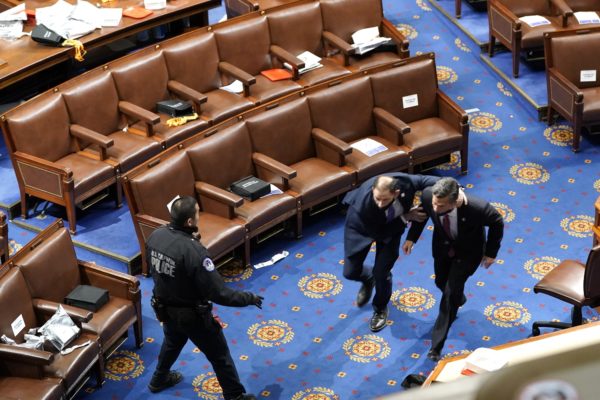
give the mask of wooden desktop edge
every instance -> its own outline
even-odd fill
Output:
[[[555,336],[566,334],[579,330],[588,328],[595,325],[600,325],[600,320],[575,327],[561,330],[534,337],[519,340],[492,347],[492,349],[497,350],[518,346],[524,344],[541,340]],[[468,354],[458,356],[450,357],[439,361],[433,370],[422,385],[423,388],[430,386],[444,369],[447,363],[466,358]]]

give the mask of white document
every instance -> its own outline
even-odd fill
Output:
[[[580,73],[580,81],[583,82],[596,82],[597,79],[596,70],[581,70]]]
[[[11,324],[12,332],[13,330],[13,335],[16,337],[25,327],[25,323],[22,314],[20,314]]]
[[[96,29],[101,23],[98,17],[97,8],[88,3],[82,1],[76,7],[62,0],[59,0],[51,6],[36,9],[36,20],[38,25],[42,24],[62,37],[69,39],[75,39],[85,35]],[[76,17],[72,19],[72,14]]]
[[[351,147],[365,154],[370,157],[379,153],[387,150],[388,148],[382,144],[370,138],[366,138],[351,144]]]
[[[281,251],[283,252],[274,255],[270,260],[257,264],[253,265],[255,269],[259,269],[268,266],[272,265],[288,256],[290,252],[286,251]]]
[[[414,95],[404,96],[402,98],[403,107],[404,109],[408,108],[415,107],[419,105],[418,100],[418,94],[412,94]]]
[[[27,16],[25,10],[25,3],[21,3],[21,4],[5,11],[0,14],[0,21],[27,21]]]
[[[171,211],[171,208],[173,203],[181,197],[178,195],[174,197],[167,205],[167,208],[170,214]]]
[[[600,18],[596,12],[575,12],[574,15],[576,18],[579,24],[600,24]]]
[[[59,0],[51,6],[38,8],[36,10],[36,21],[38,25],[42,24],[47,27],[57,21],[60,22],[64,22],[68,20],[71,13],[75,6],[68,3],[63,0]]]
[[[244,87],[242,82],[238,80],[234,80],[230,85],[220,87],[221,90],[224,90],[236,94],[241,93],[244,91]]]
[[[260,197],[267,197],[273,195],[282,194],[283,192],[276,186],[272,184],[270,184],[270,192],[267,194]]]
[[[100,28],[102,25],[102,19],[100,9],[88,2],[80,0],[72,11],[69,17],[72,20],[76,20],[90,25],[96,28]]]
[[[166,0],[144,0],[144,7],[148,10],[160,10],[166,8]]]
[[[102,8],[99,9],[102,22],[101,23],[102,27],[115,27],[119,25],[121,21],[122,17],[122,13],[123,9],[121,8]]]
[[[380,37],[379,29],[376,25],[375,27],[365,28],[355,32],[352,36],[353,43],[352,46],[355,50],[355,53],[361,55],[366,53],[370,51],[383,44],[390,42],[391,38],[384,37]]]
[[[548,25],[551,23],[549,20],[542,16],[538,15],[532,15],[530,16],[526,16],[519,18],[521,21],[525,23],[531,27],[535,27],[543,25]]]
[[[27,34],[23,32],[23,21],[0,21],[0,39],[13,40],[17,39]]]
[[[312,53],[308,51],[306,51],[296,56],[305,63],[305,67],[297,71],[301,74],[324,66],[320,62],[321,58]]]
[[[465,367],[470,370],[477,373],[496,371],[508,364],[508,359],[499,351],[488,348],[478,348],[466,357],[465,362]]]

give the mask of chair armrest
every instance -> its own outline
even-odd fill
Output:
[[[405,58],[409,57],[409,41],[405,37],[390,21],[383,17],[380,30],[383,37],[390,37],[397,46],[398,54],[401,58]]]
[[[179,82],[171,79],[168,83],[168,90],[176,94],[176,95],[184,100],[188,100],[193,102],[195,106],[197,113],[200,113],[201,108],[201,104],[206,103],[208,99],[207,96]]]
[[[557,10],[562,17],[562,27],[567,27],[568,23],[568,18],[573,16],[574,14],[573,10],[570,7],[564,0],[550,0],[551,6]]]
[[[294,179],[297,175],[297,171],[290,167],[266,155],[261,153],[256,152],[252,154],[252,160],[256,165],[266,169],[287,180]]]
[[[313,128],[311,132],[314,140],[330,148],[335,151],[339,154],[344,156],[352,153],[352,148],[349,144],[342,140],[334,136],[330,133],[322,129],[318,128]]]
[[[0,343],[0,359],[5,360],[9,360],[14,362],[23,363],[41,366],[49,365],[53,362],[54,354],[47,351],[27,348]]]
[[[377,135],[384,138],[398,146],[404,145],[403,136],[405,134],[410,133],[410,126],[403,121],[386,110],[379,107],[374,107],[373,112],[377,133]]]
[[[565,90],[570,97],[571,95],[575,103],[579,103],[583,102],[584,95],[583,94],[578,87],[569,80],[561,73],[553,67],[550,67],[547,72],[549,83],[553,78],[561,87],[561,89]],[[554,98],[553,96],[548,100],[552,101]],[[550,93],[554,93],[551,90]]]
[[[146,126],[146,136],[151,137],[154,132],[154,126],[160,122],[160,116],[155,113],[142,108],[130,102],[124,101],[119,101],[119,110],[123,113],[132,118],[142,121]]]
[[[243,198],[235,194],[205,182],[196,181],[195,184],[195,189],[202,207],[202,210],[216,215],[220,215],[230,219],[235,218],[235,213],[234,208],[241,206],[244,202]]]
[[[168,221],[163,220],[150,215],[144,214],[137,214],[135,215],[136,221],[140,221],[149,226],[156,228],[163,226],[169,223],[168,222]]]
[[[347,42],[338,36],[331,32],[327,31],[322,31],[322,37],[325,43],[327,43],[334,48],[338,50],[343,54],[344,58],[344,66],[349,66],[349,57],[355,54],[355,49]]]
[[[305,63],[301,60],[286,50],[279,46],[275,45],[270,45],[270,52],[281,61],[290,65],[292,68],[294,75],[294,79],[298,79],[299,75],[298,70],[305,67]]]
[[[249,89],[250,85],[256,84],[256,78],[248,73],[237,67],[227,62],[221,61],[218,65],[219,71],[236,79],[242,82],[244,86],[244,96],[247,97],[250,95]]]
[[[63,304],[48,300],[36,298],[32,300],[34,310],[38,313],[49,317],[55,313],[59,305],[62,305],[65,311],[76,323],[80,324],[85,322],[89,322],[93,316],[92,312],[81,308],[75,307],[69,305]]]
[[[136,277],[88,262],[79,260],[78,262],[82,283],[108,290],[110,296],[128,299],[128,300],[137,301],[141,299],[140,288],[140,282]]]
[[[75,137],[82,140],[87,141],[99,146],[100,150],[100,160],[104,160],[107,158],[106,149],[114,145],[114,140],[107,137],[99,133],[92,130],[76,124],[70,125],[70,134]]]
[[[443,92],[438,89],[436,94],[438,101],[438,109],[439,117],[450,125],[454,127],[464,135],[465,133],[463,128],[468,125],[468,114]]]

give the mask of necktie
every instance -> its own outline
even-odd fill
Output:
[[[386,213],[386,223],[389,223],[394,219],[395,215],[393,204],[389,206]]]
[[[443,216],[442,221],[442,225],[444,230],[446,234],[449,239],[453,239],[450,226],[450,222],[449,215],[447,214]],[[448,256],[450,257],[454,257],[455,253],[453,247],[451,246],[448,251]]]

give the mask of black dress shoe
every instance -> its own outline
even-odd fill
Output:
[[[374,278],[372,277],[365,282],[364,282],[358,292],[356,302],[358,307],[362,307],[369,302],[372,295],[374,284]]]
[[[183,376],[180,372],[176,371],[170,371],[164,381],[158,381],[153,378],[148,386],[149,390],[153,393],[157,393],[173,386],[174,386],[183,380]]]
[[[440,352],[439,351],[434,349],[430,349],[427,355],[427,358],[435,362],[439,361],[441,358]]]
[[[375,311],[370,321],[370,329],[372,332],[376,332],[380,331],[386,326],[387,322],[388,315],[388,311],[387,306],[383,311],[379,312]]]

